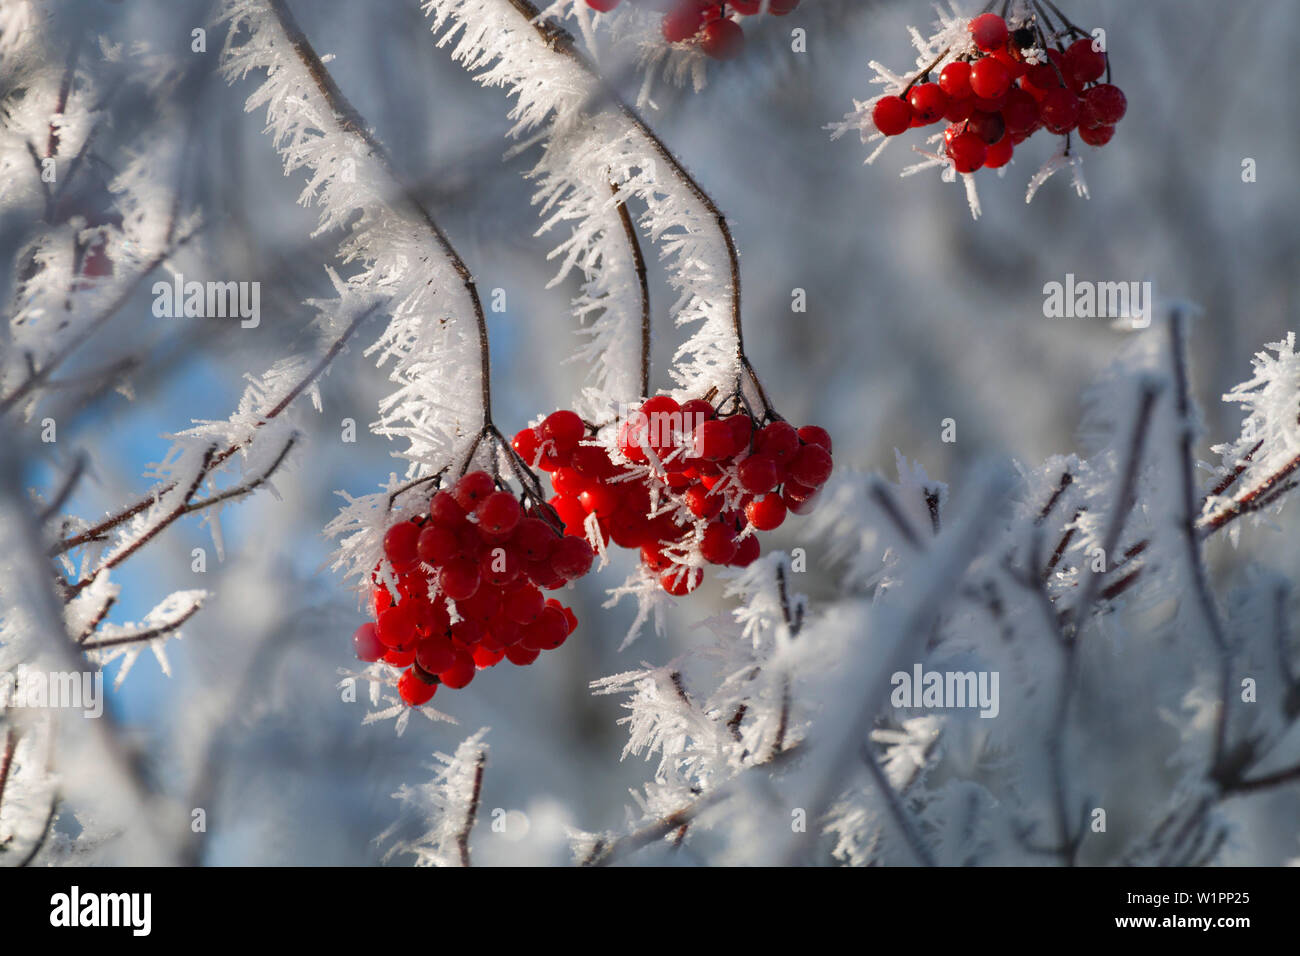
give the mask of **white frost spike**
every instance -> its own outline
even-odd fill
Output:
[[[394,841],[383,857],[385,862],[400,854],[414,855],[416,866],[464,866],[468,861],[468,839],[471,826],[477,815],[482,776],[488,750],[483,740],[490,728],[482,728],[459,745],[452,756],[437,752],[434,757],[443,765],[431,781],[413,787],[404,785],[392,796],[401,802],[400,818],[377,838],[378,843]],[[400,836],[405,830],[428,827],[410,838]]]
[[[608,104],[608,91],[594,75],[546,41],[508,0],[427,0],[423,8],[432,18],[438,46],[452,46],[452,55],[485,86],[501,86],[514,98],[512,138],[541,131],[547,138],[543,157],[529,175],[540,183],[535,199],[542,206],[544,230],[560,223],[571,227],[573,236],[555,251],[562,258],[561,277],[576,265],[588,277],[578,309],[616,306],[607,323],[592,325],[598,349],[627,340],[630,318],[640,313],[627,263],[626,241],[618,227],[610,182],[616,183],[621,194],[646,206],[640,225],[659,246],[678,298],[673,310],[676,325],[698,327],[676,352],[673,374],[682,397],[697,397],[715,387],[724,395],[733,390],[739,371],[731,319],[732,299],[729,255],[715,219],[699,196],[673,174],[657,143],[629,115]],[[609,364],[596,373],[597,389],[588,393],[587,402],[607,406],[628,400],[627,368]]]

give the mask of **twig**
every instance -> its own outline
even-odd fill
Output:
[[[50,549],[49,555],[53,557],[85,544],[102,539],[108,532],[148,509],[177,487],[176,482],[170,482],[86,530],[63,540]],[[378,309],[376,305],[361,313],[344,329],[331,345],[320,362],[301,380],[291,388],[289,393],[255,424],[254,430],[276,418],[321,375],[331,362],[335,359],[363,321]],[[213,456],[213,467],[220,465],[253,441],[251,436],[233,444]]]
[[[1110,556],[1117,547],[1128,517],[1136,502],[1138,478],[1155,403],[1162,387],[1156,382],[1144,382],[1140,389],[1138,410],[1129,445],[1126,462],[1122,473],[1116,502],[1101,546],[1105,555]],[[1080,597],[1073,610],[1072,625],[1075,631],[1082,627],[1095,601],[1101,586],[1102,576],[1090,570],[1080,590]]]
[[[469,843],[471,831],[475,823],[480,802],[482,784],[486,761],[486,753],[480,749],[477,757],[475,769],[475,774],[471,798],[467,811],[465,822],[457,837],[457,842],[462,866],[468,868],[470,864],[470,848]]]
[[[651,317],[648,278],[645,260],[637,235],[636,230],[625,202],[620,200],[616,203],[621,224],[632,255],[640,296],[640,398],[650,395],[651,349]],[[618,185],[611,183],[611,190],[617,198]]]
[[[887,487],[883,482],[875,481],[871,490],[871,496],[878,504],[904,539],[914,550],[921,551],[924,547],[919,536],[911,526]]]
[[[794,745],[771,757],[748,765],[740,775],[701,795],[692,802],[639,829],[610,841],[597,840],[581,866],[607,866],[623,857],[634,853],[670,835],[693,822],[704,812],[727,798],[741,775],[762,767],[773,768],[784,764],[802,749],[799,745]]]
[[[881,794],[891,815],[913,853],[923,866],[935,866],[936,862],[929,848],[925,843],[914,820],[903,805],[899,796],[885,774],[868,745],[864,745],[860,751],[861,756]]]
[[[146,630],[127,635],[82,643],[82,648],[87,651],[96,650],[132,643],[145,642],[176,630],[195,615],[201,608],[201,603],[196,603],[180,616],[172,621]]]
[[[306,37],[284,0],[265,0],[296,54],[334,114],[340,130],[358,137],[377,161],[381,163],[399,189],[404,200],[426,225],[439,248],[461,280],[471,303],[478,334],[480,350],[480,387],[484,428],[491,423],[490,363],[487,326],[483,307],[472,274],[430,213],[403,182],[385,149],[368,130],[361,116],[344,95]]]

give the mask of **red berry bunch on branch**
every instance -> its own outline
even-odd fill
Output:
[[[450,487],[434,493],[426,513],[391,526],[383,538],[384,555],[395,579],[395,589],[383,579],[381,567],[373,574],[372,607],[376,621],[362,625],[354,634],[354,647],[359,660],[384,662],[404,671],[397,685],[402,699],[414,707],[430,701],[438,687],[464,688],[479,669],[493,666],[505,658],[518,665],[531,664],[543,650],[559,648],[578,625],[573,610],[543,595],[585,575],[593,565],[595,554],[583,538],[563,535],[557,515],[526,492],[522,501],[497,478],[482,470],[468,472]]]
[[[839,131],[855,126],[890,140],[914,128],[946,123],[943,131],[930,139],[939,149],[925,165],[940,165],[960,174],[1006,167],[1020,145],[1041,130],[1063,137],[1062,149],[1031,184],[1030,199],[1040,183],[1063,165],[1078,165],[1071,153],[1073,136],[1097,148],[1110,142],[1128,107],[1124,93],[1110,81],[1110,66],[1102,30],[1090,34],[1071,22],[1050,0],[1030,0],[1008,14],[1009,4],[1003,4],[1003,13],[985,12],[973,18],[954,17],[942,19],[939,31],[927,41],[916,39],[924,66],[912,76],[898,77],[876,63],[871,64],[891,90],[848,117]],[[972,194],[972,209],[978,216],[978,206]],[[1081,179],[1075,185],[1086,196]]]
[[[548,501],[564,524],[566,535],[589,536],[602,547],[613,545],[639,551],[642,564],[668,593],[679,597],[696,589],[702,581],[704,564],[745,568],[761,554],[757,532],[777,529],[789,513],[810,514],[833,466],[829,433],[816,425],[797,429],[771,412],[757,418],[737,401],[731,414],[723,414],[709,400],[697,399],[680,404],[668,395],[651,397],[600,436],[595,428],[589,441],[573,441],[580,419],[571,411],[555,411],[536,428],[523,430],[514,437],[514,450],[550,474],[555,495]]]
[[[662,35],[670,43],[695,43],[706,55],[719,60],[730,60],[739,55],[744,46],[744,33],[739,19],[766,13],[778,16],[789,14],[799,6],[798,0],[672,0],[628,0],[635,5],[650,5],[663,9]],[[600,12],[607,12],[616,8],[621,0],[585,0],[589,7]]]

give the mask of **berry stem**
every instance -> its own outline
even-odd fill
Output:
[[[933,71],[936,66],[947,56],[951,49],[951,46],[943,50],[931,63],[915,75],[909,82],[899,97],[905,98],[914,86]]]
[[[686,170],[683,165],[634,108],[625,102],[577,48],[571,35],[561,27],[543,18],[538,8],[529,0],[508,0],[539,34],[550,49],[570,59],[593,78],[599,86],[602,93],[646,139],[656,155],[670,167],[679,181],[703,207],[713,220],[726,249],[728,258],[731,290],[731,315],[738,362],[743,366],[749,364],[745,357],[741,311],[741,288],[738,255],[733,237],[725,217],[712,199]]]
[[[625,202],[619,200],[617,206],[620,220],[630,248],[638,281],[640,296],[640,397],[646,397],[650,395],[651,330],[651,318],[648,279],[645,259],[637,235],[636,230]],[[611,181],[610,189],[617,198],[619,186]]]

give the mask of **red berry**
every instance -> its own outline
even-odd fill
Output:
[[[492,534],[507,534],[515,529],[522,518],[522,510],[518,501],[512,494],[504,491],[498,491],[492,493],[480,502],[475,512],[481,528]]]
[[[731,429],[726,420],[714,420],[703,423],[695,432],[695,450],[698,457],[713,461],[725,459],[733,454],[735,446]]]
[[[1111,84],[1100,84],[1086,91],[1081,98],[1080,126],[1114,126],[1124,117],[1127,107],[1126,97],[1118,87]]]
[[[753,420],[747,414],[735,414],[723,420],[729,427],[733,444],[731,454],[733,456],[749,451],[754,424]]]
[[[571,466],[558,468],[551,474],[551,484],[557,494],[576,498],[583,491],[591,485],[591,481]]]
[[[700,48],[706,55],[721,61],[731,60],[739,55],[744,46],[744,33],[739,24],[729,19],[717,19],[706,26]]]
[[[820,493],[818,489],[809,488],[792,481],[787,481],[782,489],[782,500],[786,505],[789,512],[799,515],[811,514],[815,509],[817,500]]]
[[[484,638],[483,644],[491,643],[495,647],[507,647],[519,641],[522,635],[522,625],[506,616],[503,614],[494,619],[490,624],[488,633]]]
[[[763,531],[773,530],[782,524],[786,516],[787,508],[780,495],[774,493],[770,493],[753,499],[745,508],[745,514],[750,523],[755,529]]]
[[[578,498],[557,494],[550,499],[549,503],[555,510],[564,526],[566,535],[582,536],[586,533],[583,528],[587,512],[583,508]]]
[[[563,644],[569,633],[568,621],[557,603],[546,606],[537,620],[523,628],[523,636],[521,642],[525,648],[539,650],[549,650],[557,648]]]
[[[975,96],[991,100],[1002,96],[1008,92],[1013,78],[1010,70],[1003,62],[991,57],[986,57],[975,63],[971,70],[970,83]]]
[[[762,0],[728,0],[728,4],[734,12],[740,15],[748,16],[757,14],[761,8]]]
[[[983,52],[988,53],[1005,46],[1008,40],[1009,32],[1006,22],[1001,16],[991,13],[986,13],[973,18],[969,24],[969,28],[977,48]]]
[[[987,145],[992,145],[1002,139],[1006,129],[1004,120],[1000,113],[991,113],[976,110],[972,115],[967,124],[967,130],[976,134]]]
[[[832,452],[832,440],[828,431],[820,426],[812,425],[807,425],[798,429],[797,435],[802,442],[821,446],[828,452]]]
[[[417,546],[420,529],[414,522],[406,521],[389,528],[385,535],[383,542],[384,553],[395,569],[399,571],[413,566],[419,561]]]
[[[457,481],[452,493],[457,504],[467,513],[474,511],[479,503],[495,491],[495,484],[491,476],[486,471],[478,470],[466,474]]]
[[[572,410],[559,410],[546,417],[539,428],[539,435],[544,440],[554,441],[558,450],[572,452],[585,435],[586,429],[582,419]]]
[[[1039,110],[1037,102],[1030,94],[1019,88],[1012,88],[1008,94],[1007,101],[1002,111],[1002,117],[1007,129],[1016,132],[1022,132],[1030,130],[1039,123]]]
[[[908,102],[900,96],[885,96],[876,103],[872,111],[873,123],[880,132],[886,136],[896,136],[910,128],[913,116],[912,109]]]
[[[1053,133],[1064,134],[1075,128],[1079,120],[1080,100],[1070,89],[1058,88],[1048,92],[1040,103],[1040,116],[1045,127]]]
[[[461,546],[458,537],[451,530],[430,523],[420,531],[417,544],[417,550],[420,561],[439,567],[460,552]]]
[[[703,573],[700,568],[688,568],[681,566],[676,566],[660,574],[660,583],[664,590],[675,596],[683,596],[695,590],[702,583]]]
[[[790,477],[800,484],[814,488],[821,487],[829,478],[833,469],[833,460],[831,454],[822,446],[809,444],[802,448],[791,462],[788,470]],[[954,140],[955,144],[961,137]]]
[[[513,549],[499,546],[491,549],[484,553],[479,562],[481,580],[499,588],[516,581],[521,570],[521,563]]]
[[[680,431],[682,422],[680,407],[676,401],[668,396],[654,396],[643,403],[638,412],[645,429],[640,443],[655,450],[657,454],[676,445],[676,433]]]
[[[465,509],[459,505],[451,493],[441,489],[433,496],[430,506],[430,517],[433,524],[454,530],[461,527],[465,523],[466,515]]]
[[[525,428],[517,433],[511,443],[513,448],[529,466],[535,466],[540,442],[536,431],[531,428]]]
[[[1086,144],[1097,147],[1103,146],[1110,142],[1115,132],[1115,126],[1098,126],[1088,127],[1080,126],[1077,131],[1080,138]]]
[[[370,621],[359,626],[353,635],[353,647],[358,659],[365,662],[376,662],[385,654],[388,649],[379,638],[376,625]]]
[[[465,558],[456,558],[446,564],[439,573],[439,584],[443,593],[451,600],[458,601],[471,597],[479,588],[481,579],[479,567],[475,561]]]
[[[977,98],[972,96],[960,99],[949,98],[948,107],[945,111],[943,119],[955,123],[968,119],[975,108]]]
[[[504,658],[505,654],[504,648],[492,649],[482,645],[473,649],[471,656],[478,669],[485,669],[494,666]]]
[[[595,482],[612,476],[617,470],[605,449],[595,445],[579,445],[572,453],[570,467],[589,482]]]
[[[756,535],[752,534],[739,539],[736,554],[731,563],[731,567],[746,567],[753,563],[761,555],[761,546]]]
[[[593,550],[584,538],[574,537],[566,537],[557,547],[550,559],[554,571],[568,580],[576,580],[590,571],[595,557]]]
[[[779,421],[769,424],[757,432],[754,439],[755,452],[770,456],[779,463],[784,462],[796,453],[800,445],[799,434],[794,427],[787,422]]]
[[[502,615],[517,624],[526,625],[535,620],[541,614],[545,599],[537,588],[529,584],[523,584],[505,593],[502,605]]]
[[[1106,71],[1106,54],[1093,48],[1094,40],[1090,37],[1078,39],[1068,47],[1065,53],[1065,68],[1077,84],[1081,86],[1099,79]]]
[[[478,644],[485,632],[484,626],[477,620],[466,618],[455,623],[449,628],[454,646],[468,649]]]
[[[412,602],[405,601],[402,603],[388,608],[379,615],[376,625],[378,639],[388,648],[406,648],[413,644],[417,636],[415,615]]]
[[[455,661],[455,647],[447,637],[440,635],[436,635],[420,642],[415,651],[415,660],[425,671],[431,674],[437,674],[453,665]]]
[[[505,655],[513,663],[517,665],[524,666],[532,664],[540,654],[540,651],[528,649],[522,646],[522,643],[516,643],[506,648]]]
[[[735,556],[737,548],[734,531],[723,523],[713,523],[707,527],[701,539],[700,546],[701,556],[710,563],[717,565],[728,565]]]
[[[620,425],[617,441],[619,451],[629,460],[638,463],[647,463],[648,458],[642,446],[645,441],[647,429],[644,418],[638,413],[634,413]]]
[[[598,12],[608,12],[617,7],[619,0],[586,0],[587,5],[592,9]]]
[[[460,648],[454,648],[455,660],[450,667],[438,673],[438,679],[447,686],[454,689],[462,688],[468,685],[472,680],[476,671],[474,659],[468,651]]]
[[[413,663],[415,656],[415,647],[413,646],[408,649],[402,650],[395,648],[389,650],[383,657],[383,661],[393,667],[399,669],[408,667]]]
[[[678,4],[665,14],[662,23],[662,34],[669,43],[676,43],[691,39],[698,32],[704,21],[704,9],[694,0],[678,0]]]
[[[779,480],[776,460],[765,454],[757,453],[750,456],[739,464],[737,471],[740,482],[745,491],[757,494],[765,493],[775,488]]]
[[[656,573],[661,572],[672,566],[672,560],[662,550],[660,546],[647,544],[641,547],[641,563],[649,570]]]
[[[438,686],[436,682],[426,681],[415,668],[411,667],[403,673],[398,682],[398,688],[399,694],[404,702],[411,706],[420,706],[428,702],[434,695]]]
[[[622,500],[620,494],[613,488],[607,485],[595,485],[582,492],[579,496],[579,502],[584,510],[589,514],[594,513],[601,517],[608,517],[614,513],[620,505]]]
[[[700,399],[693,399],[682,404],[680,408],[683,425],[683,432],[690,433],[700,424],[715,417],[716,413],[712,405],[707,401]]]
[[[973,173],[983,165],[987,151],[987,146],[977,134],[970,132],[963,132],[954,136],[947,146],[948,155],[953,161],[956,171],[960,173]]]
[[[964,61],[956,61],[946,65],[940,73],[939,86],[951,99],[965,99],[973,95],[970,83],[970,76],[971,68],[969,63]]]
[[[1003,167],[1011,160],[1014,149],[1013,137],[1008,133],[995,143],[989,146],[987,150],[984,167],[990,169],[995,169]]]
[[[948,97],[937,83],[929,82],[914,86],[909,95],[909,102],[915,118],[919,119],[925,126],[941,119],[948,105]]]
[[[511,546],[524,561],[533,562],[545,560],[558,544],[559,538],[554,529],[543,520],[533,517],[528,517],[520,521],[511,540]]]

